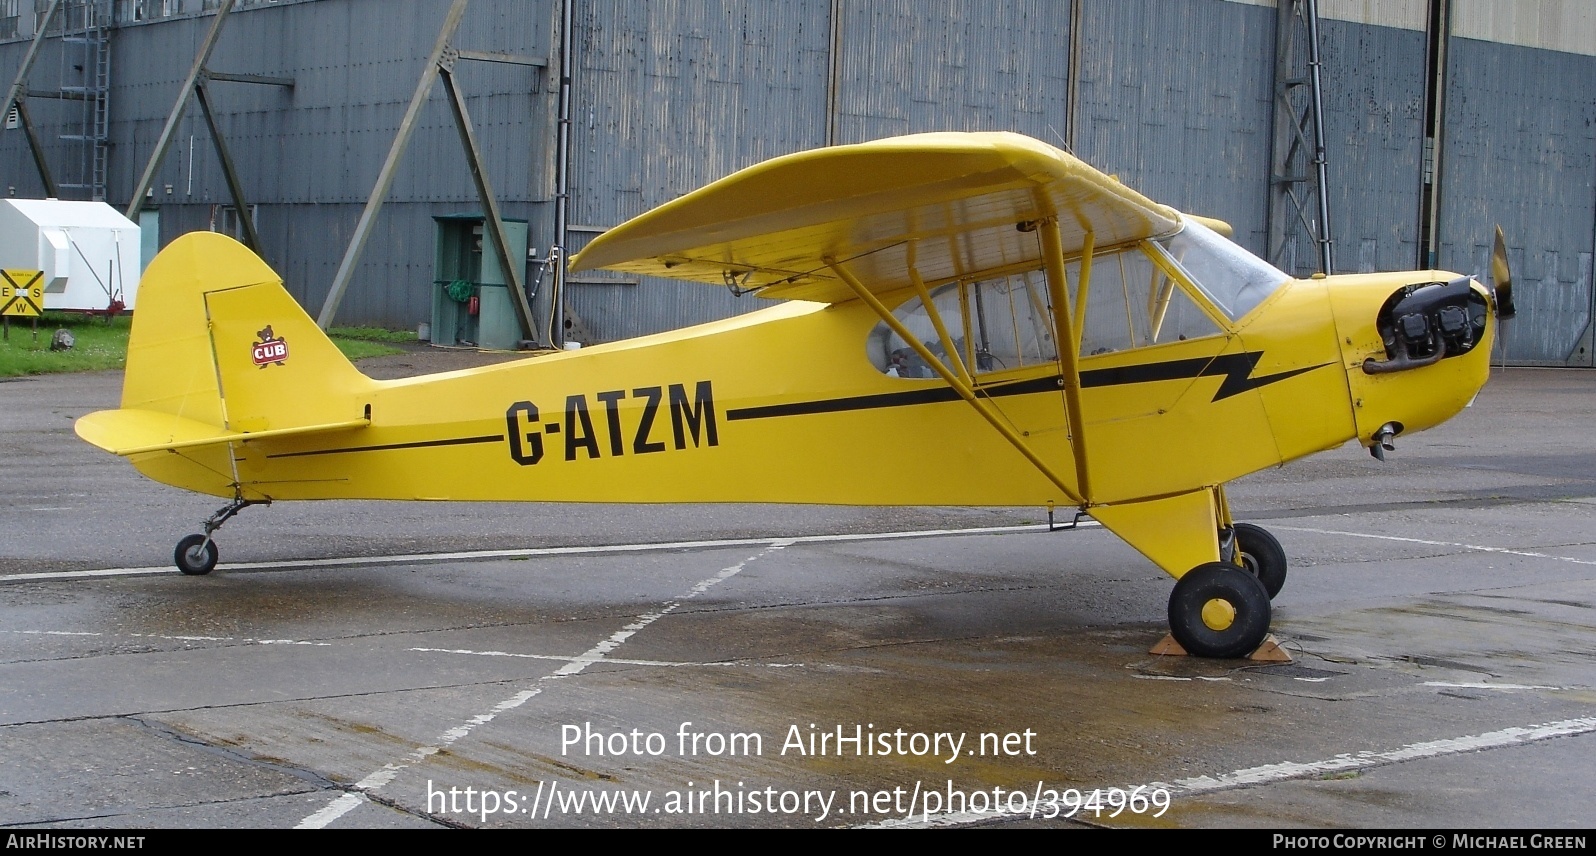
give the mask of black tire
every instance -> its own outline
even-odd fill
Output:
[[[1171,634],[1190,655],[1226,659],[1244,657],[1260,647],[1269,631],[1272,610],[1268,596],[1262,584],[1252,575],[1232,564],[1216,562],[1199,566],[1178,579],[1170,597],[1168,615]],[[1217,600],[1215,611],[1223,613],[1227,606],[1232,613],[1227,624],[1215,627],[1204,620],[1204,608]]]
[[[1271,600],[1282,590],[1287,574],[1287,558],[1282,546],[1272,534],[1255,524],[1238,523],[1234,526],[1236,541],[1236,554],[1241,567],[1260,581]]]
[[[207,541],[206,535],[194,534],[185,537],[179,541],[174,552],[174,561],[178,569],[185,575],[206,575],[215,568],[219,555],[218,549],[214,541]]]

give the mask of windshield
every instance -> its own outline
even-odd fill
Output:
[[[1158,243],[1208,298],[1232,320],[1239,320],[1289,280],[1289,276],[1199,223],[1183,217],[1184,227],[1181,232]]]

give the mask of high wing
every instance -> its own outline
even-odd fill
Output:
[[[754,289],[762,296],[838,303],[857,294],[829,268],[827,260],[843,263],[875,294],[913,285],[911,270],[929,284],[965,274],[1044,259],[1032,223],[1056,216],[1064,255],[1170,234],[1181,228],[1177,211],[1146,198],[1068,154],[1034,139],[1011,133],[929,133],[796,153],[752,166],[622,224],[593,240],[573,261],[573,270],[603,268]]]

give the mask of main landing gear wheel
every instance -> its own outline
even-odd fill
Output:
[[[1177,580],[1169,600],[1168,615],[1171,634],[1188,653],[1197,656],[1227,659],[1245,657],[1260,647],[1268,633],[1271,619],[1271,609],[1268,593],[1258,579],[1235,565],[1222,562],[1214,562],[1198,566]]]
[[[1234,525],[1237,557],[1240,566],[1257,579],[1263,586],[1271,600],[1282,590],[1287,574],[1287,557],[1281,545],[1273,535],[1263,528],[1253,524],[1239,523]]]
[[[181,539],[176,546],[174,560],[178,569],[185,575],[205,575],[212,571],[217,564],[219,553],[215,542],[203,534],[192,534]]]

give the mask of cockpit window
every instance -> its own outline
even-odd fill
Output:
[[[1092,256],[1084,303],[1080,299],[1084,261],[1079,257],[1065,262],[1066,295],[1072,312],[1081,307],[1084,317],[1075,319],[1080,355],[1086,357],[1223,334],[1220,318],[1239,319],[1289,280],[1288,276],[1198,223],[1186,219],[1183,230],[1170,238],[1110,248]],[[910,297],[893,314],[929,353],[955,372],[960,362],[972,376],[1057,362],[1053,318],[1044,271],[1038,269],[946,283],[930,290],[931,310],[918,298]],[[916,350],[885,323],[876,324],[867,341],[867,352],[876,369],[892,377],[931,379],[939,375]],[[1214,306],[1200,305],[1205,296]]]
[[[1222,332],[1215,321],[1199,308],[1187,292],[1148,257],[1141,247],[1133,246],[1093,257],[1084,320],[1081,326],[1081,355],[1089,356],[1214,335]],[[1082,268],[1081,260],[1073,260],[1066,267],[1072,301],[1077,300]]]
[[[1185,218],[1182,231],[1157,243],[1185,273],[1195,286],[1232,320],[1238,320],[1260,304],[1291,278],[1287,275],[1201,224]]]
[[[1043,272],[1037,270],[975,280],[950,283],[930,290],[933,306],[961,362],[974,375],[1029,367],[1057,361],[1057,355]],[[917,352],[884,323],[875,326],[867,343],[867,352],[877,369],[893,377],[934,378],[938,376]],[[922,301],[911,297],[893,314],[934,356],[952,366],[943,339]]]

